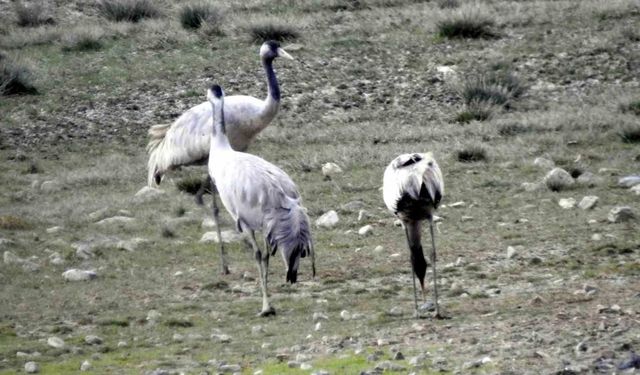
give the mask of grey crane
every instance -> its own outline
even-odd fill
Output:
[[[211,135],[208,169],[209,175],[215,183],[224,206],[235,222],[236,229],[244,234],[254,253],[260,277],[263,302],[259,316],[275,315],[275,309],[269,304],[267,287],[269,256],[280,250],[287,270],[286,282],[296,283],[300,258],[310,255],[312,264],[312,273],[315,278],[315,257],[309,222],[296,186],[288,175],[278,167],[257,156],[233,150],[227,135],[224,110],[224,95],[220,86],[214,85],[207,91],[207,97],[212,106],[214,130]],[[255,238],[255,231],[262,231],[264,239],[264,250],[260,249]]]
[[[439,308],[438,299],[436,265],[436,251],[433,227],[433,213],[438,207],[444,192],[444,184],[441,171],[436,161],[431,153],[415,153],[411,154],[403,154],[395,158],[386,168],[383,179],[383,199],[388,209],[392,212],[402,221],[411,255],[412,275],[416,316],[420,317],[415,281],[415,276],[419,279],[423,297],[425,293],[424,281],[428,264],[424,257],[421,241],[421,223],[426,219],[429,223],[432,246],[431,260],[433,273],[434,296],[435,306],[435,318],[442,318]]]

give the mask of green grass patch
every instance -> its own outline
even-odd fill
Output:
[[[182,6],[179,16],[181,25],[185,28],[194,30],[206,25],[211,29],[215,28],[215,29],[220,30],[221,22],[223,18],[221,10],[217,8],[213,2],[205,1],[200,2],[190,3]]]
[[[22,1],[16,1],[14,7],[18,26],[25,27],[33,27],[50,24],[55,24],[55,21],[48,11],[45,7],[46,2],[32,2],[26,3]]]

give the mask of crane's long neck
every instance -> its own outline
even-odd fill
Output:
[[[277,106],[280,100],[281,95],[279,85],[273,67],[273,58],[265,58],[262,62],[264,67],[267,78],[268,90],[267,102],[267,106],[273,105]]]
[[[225,128],[223,101],[220,100],[215,103],[216,104],[212,103],[213,119],[213,131],[211,134],[211,140],[210,153],[215,150],[223,150],[232,149],[229,142],[226,132],[226,126]]]

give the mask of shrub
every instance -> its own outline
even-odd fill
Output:
[[[498,133],[502,136],[514,136],[519,134],[523,134],[532,131],[531,127],[522,125],[515,123],[507,123],[499,125],[498,129]]]
[[[484,121],[489,119],[492,117],[493,109],[493,105],[485,103],[477,101],[465,106],[466,107],[455,116],[455,121],[459,123],[468,123],[474,120],[479,121]]]
[[[145,18],[156,18],[160,16],[160,12],[152,0],[103,0],[98,3],[99,12],[105,17],[110,20],[120,22],[120,21],[137,22]]]
[[[15,216],[9,215],[0,216],[0,229],[9,230],[24,230],[31,229],[32,225],[27,222],[23,219]]]
[[[7,95],[37,94],[37,90],[34,86],[32,82],[33,79],[31,71],[24,65],[18,62],[13,62],[3,55],[0,54],[0,95]]]
[[[185,4],[180,11],[180,21],[183,27],[189,29],[198,29],[206,25],[211,30],[219,30],[222,17],[222,13],[211,2],[198,2],[200,3]]]
[[[465,103],[469,106],[480,103],[485,103],[491,105],[509,106],[509,102],[513,99],[519,98],[526,91],[525,87],[516,76],[508,71],[494,71],[487,73],[470,77],[462,82],[458,90]]]
[[[184,192],[191,195],[195,195],[206,182],[207,184],[207,180],[200,177],[197,177],[186,177],[181,179],[176,182],[176,188],[180,191]]]
[[[470,146],[466,146],[460,150],[457,151],[457,157],[458,161],[463,162],[471,162],[486,161],[487,157],[485,149],[480,146],[476,145],[472,145]]]
[[[621,104],[619,109],[623,112],[627,113],[631,113],[635,115],[640,116],[640,100],[637,100]]]
[[[294,40],[299,37],[299,33],[290,26],[267,22],[265,23],[257,24],[250,27],[250,33],[253,41],[257,43],[262,43],[269,40],[273,40],[281,42],[289,40]]]
[[[103,45],[104,32],[100,29],[96,27],[86,26],[88,27],[79,27],[68,32],[62,38],[62,49],[65,51],[88,51],[101,49]]]
[[[466,6],[451,12],[439,19],[436,24],[438,36],[448,38],[489,38],[497,36],[492,29],[495,24],[495,22],[491,16],[476,6]]]
[[[623,142],[628,143],[640,143],[640,124],[633,124],[629,123],[621,126],[618,132],[619,137],[621,138]]]
[[[17,17],[17,24],[22,27],[32,27],[47,24],[54,24],[55,22],[53,18],[49,15],[41,2],[36,2],[26,5],[20,2],[16,2],[14,9]]]

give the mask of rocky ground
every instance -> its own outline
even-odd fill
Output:
[[[478,2],[473,11],[491,16],[494,36],[484,39],[451,39],[437,35],[438,21],[469,6],[449,9],[443,1],[293,2],[259,1],[227,3],[223,34],[213,37],[183,30],[174,20],[179,5],[170,4],[160,19],[133,24],[103,23],[104,44],[99,50],[70,52],[60,48],[68,25],[90,24],[102,19],[90,3],[69,0],[52,8],[57,24],[31,28],[13,27],[12,3],[0,1],[0,46],[8,57],[24,59],[32,68],[40,94],[0,97],[0,251],[4,256],[0,269],[0,373],[287,374],[435,373],[528,374],[638,373],[640,343],[640,149],[630,136],[640,121],[631,104],[640,100],[638,25],[640,5],[635,1]],[[282,45],[303,64],[277,60],[276,69],[283,91],[283,106],[275,122],[264,131],[249,150],[282,167],[298,185],[312,221],[318,257],[318,277],[311,279],[309,261],[303,260],[299,284],[286,285],[281,261],[272,260],[270,285],[276,317],[256,318],[261,299],[254,264],[225,215],[221,228],[231,256],[231,275],[220,275],[216,233],[208,208],[199,207],[177,185],[205,176],[202,167],[173,172],[158,189],[145,188],[147,127],[171,120],[203,99],[207,85],[219,81],[228,94],[264,95],[264,78],[247,29],[265,21],[296,29],[301,36]],[[399,153],[433,151],[443,170],[446,190],[436,227],[440,298],[447,320],[414,319],[409,259],[401,228],[382,203],[380,188],[384,166]],[[523,86],[523,93],[500,105],[491,105],[489,118],[461,123],[459,114],[473,110],[460,89],[475,76],[506,70]]]

